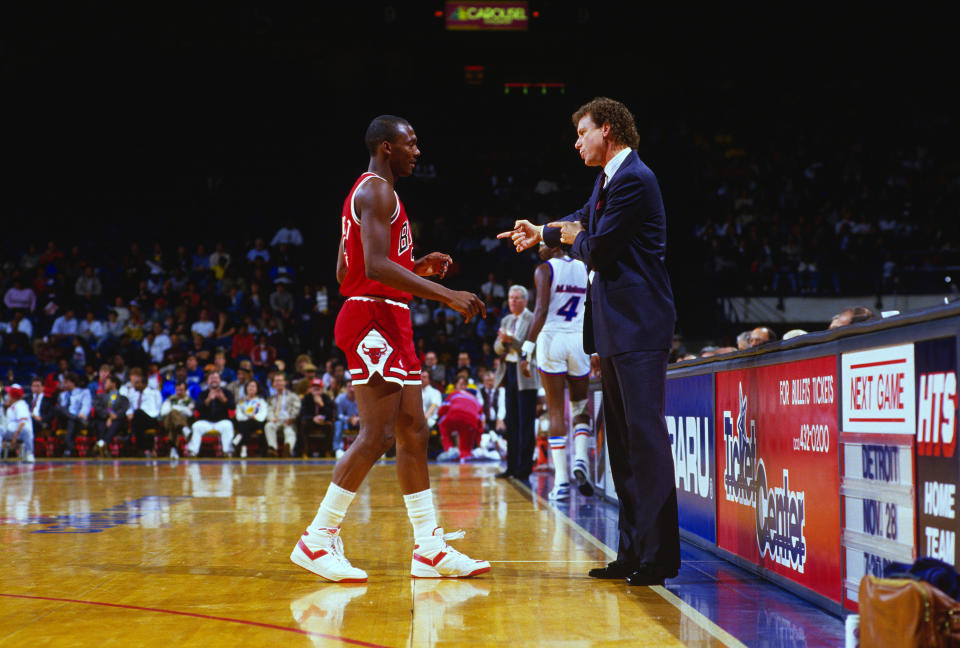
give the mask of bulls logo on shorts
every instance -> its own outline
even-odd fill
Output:
[[[368,376],[374,373],[379,373],[384,376],[384,365],[386,361],[392,354],[394,350],[383,335],[375,328],[372,327],[357,347],[357,352],[366,364]]]

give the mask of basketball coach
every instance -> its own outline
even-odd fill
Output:
[[[547,246],[570,245],[570,255],[583,261],[594,273],[585,306],[584,351],[598,354],[602,373],[603,409],[612,474],[620,503],[618,558],[606,566],[589,571],[592,578],[625,578],[629,585],[657,585],[677,574],[680,564],[677,498],[672,453],[664,418],[666,369],[675,321],[675,310],[665,262],[665,213],[656,177],[635,152],[639,139],[632,113],[620,102],[601,96],[580,107],[571,117],[578,133],[575,147],[587,167],[600,167],[590,198],[582,208],[544,227],[520,219],[512,231],[500,233],[499,238],[511,238],[519,253],[543,241]]]

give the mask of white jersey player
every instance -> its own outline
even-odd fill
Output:
[[[569,499],[570,482],[567,467],[564,388],[569,385],[574,439],[573,475],[581,493],[588,496],[594,494],[589,478],[588,445],[591,426],[586,404],[590,371],[590,357],[584,352],[582,343],[584,307],[588,286],[588,273],[585,264],[571,258],[561,249],[541,246],[538,254],[545,262],[535,269],[535,281],[537,294],[534,320],[522,349],[526,359],[521,364],[521,370],[528,375],[529,367],[527,360],[534,351],[546,395],[550,429],[549,443],[555,469],[555,483],[549,497],[556,500]]]

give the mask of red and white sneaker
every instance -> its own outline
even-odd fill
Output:
[[[461,530],[445,534],[442,528],[437,527],[430,538],[420,540],[415,546],[411,566],[411,576],[415,578],[461,578],[470,577],[489,572],[491,567],[489,562],[472,559],[446,544],[448,540],[455,540],[463,538],[466,534]]]
[[[352,566],[345,556],[339,526],[335,529],[323,529],[313,533],[306,531],[298,542],[290,556],[291,562],[329,581],[345,583],[359,583],[366,582],[368,577],[366,572]]]

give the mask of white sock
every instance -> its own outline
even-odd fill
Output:
[[[402,496],[413,528],[415,541],[419,543],[420,539],[431,537],[434,531],[438,526],[436,513],[431,489]]]
[[[339,527],[356,493],[348,491],[331,482],[324,498],[313,521],[308,527],[309,532],[318,532],[322,529],[335,529]]]
[[[574,428],[574,454],[575,460],[580,460],[584,462],[589,466],[588,445],[590,437],[590,428],[589,424],[583,423],[579,423]]]
[[[567,464],[566,441],[565,437],[558,436],[549,438],[550,449],[555,469],[554,473],[555,477],[555,486],[569,483]]]

